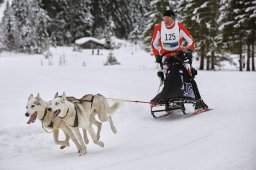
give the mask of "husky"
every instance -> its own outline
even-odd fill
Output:
[[[27,111],[25,114],[26,117],[30,117],[27,123],[27,124],[34,123],[38,118],[41,122],[44,129],[46,127],[53,130],[53,133],[54,141],[57,145],[61,145],[60,149],[62,149],[69,145],[68,141],[69,141],[70,137],[75,144],[78,150],[78,152],[82,154],[82,148],[71,129],[66,125],[66,123],[59,118],[56,118],[54,122],[52,120],[53,113],[48,111],[48,104],[46,101],[42,100],[39,94],[38,92],[38,94],[35,98],[32,93],[28,99],[26,106]],[[65,136],[65,141],[59,141],[58,138],[59,133],[59,129],[60,129],[64,132]]]
[[[56,98],[49,102],[49,106],[48,110],[54,113],[52,119],[55,121],[56,118],[60,118],[73,130],[74,127],[78,127],[84,129],[88,131],[94,143],[104,148],[104,143],[98,139],[92,127],[92,125],[96,119],[95,120],[96,113],[100,121],[104,122],[109,121],[111,125],[112,130],[116,133],[116,129],[114,126],[111,116],[117,109],[120,103],[115,103],[110,107],[105,97],[99,94],[95,95],[87,95],[81,98],[80,100],[71,102],[67,99],[65,91],[62,96]],[[86,146],[82,142],[82,138],[80,133],[75,132],[76,135],[82,146],[82,150],[86,153]]]
[[[100,135],[102,126],[102,122],[104,122],[109,121],[111,128],[112,132],[116,135],[117,131],[112,120],[111,115],[107,115],[106,112],[100,110],[100,108],[98,107],[93,113],[93,114],[91,117],[91,123],[95,125],[97,128],[97,135],[96,135],[98,140],[100,139]],[[105,103],[103,106],[108,106],[108,104],[105,97],[104,96],[100,94],[96,94],[95,96],[91,94],[86,94],[88,95],[84,95],[82,98],[78,99],[72,96],[66,96],[66,98],[68,101],[76,104],[77,103],[89,102],[92,103],[95,98],[94,97],[101,103]],[[118,108],[119,104],[118,102],[115,102],[112,108],[114,109],[113,112]],[[84,135],[85,141],[89,142],[88,137],[86,140],[87,135],[85,133]],[[59,97],[58,92],[55,94],[55,98]],[[95,116],[97,115],[100,122],[95,119]],[[82,132],[86,133],[86,129]],[[101,106],[102,105],[99,105],[97,106]]]

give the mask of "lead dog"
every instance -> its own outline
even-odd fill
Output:
[[[56,118],[54,122],[52,122],[52,117],[53,113],[48,111],[48,103],[41,99],[40,95],[39,94],[35,97],[31,94],[28,99],[26,106],[27,111],[24,116],[30,117],[27,123],[29,123],[27,124],[34,123],[38,118],[42,123],[42,128],[46,127],[52,129],[53,129],[53,133],[54,141],[56,144],[61,145],[61,149],[62,149],[66,146],[70,146],[68,142],[70,137],[75,144],[77,148],[79,153],[82,154],[82,148],[71,129],[66,125],[66,123],[59,118]],[[65,136],[65,141],[59,141],[58,138],[59,133],[59,129],[60,129],[64,132]]]
[[[87,130],[91,136],[94,143],[102,147],[104,147],[104,143],[100,141],[99,140],[95,134],[95,133],[92,127],[92,123],[94,122],[96,114],[97,115],[98,115],[99,120],[103,122],[108,121],[110,122],[112,130],[116,132],[111,116],[116,110],[118,108],[119,104],[120,103],[115,103],[110,107],[105,97],[99,94],[95,95],[87,95],[83,97],[80,101],[71,102],[67,100],[65,93],[63,93],[63,95],[54,99],[48,103],[50,103],[49,111],[53,111],[53,120],[58,117],[60,118],[73,130],[74,127],[78,127]],[[75,133],[79,141],[83,141],[80,133]],[[86,152],[86,146],[82,144],[82,150]]]

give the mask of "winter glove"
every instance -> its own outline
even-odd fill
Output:
[[[162,80],[160,81],[164,81],[164,75],[163,71],[158,71],[157,73],[158,77]]]
[[[186,60],[186,55],[183,53],[179,53],[177,56],[178,59],[182,61],[182,62]]]
[[[161,62],[162,64],[162,55],[156,55],[155,58],[156,58],[156,62],[160,64]]]
[[[191,67],[191,74],[194,79],[197,74],[197,70],[195,68]]]
[[[185,55],[187,59],[188,59],[190,64],[192,64],[192,59],[193,55],[192,57],[192,51],[191,50],[187,50],[189,51],[185,52]]]

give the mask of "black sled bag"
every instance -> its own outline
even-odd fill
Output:
[[[164,102],[177,99],[184,99],[182,98],[189,99],[195,99],[195,95],[190,81],[190,77],[185,67],[180,63],[172,63],[168,65],[170,66],[167,71],[167,75],[165,80],[164,82],[164,86],[161,92],[155,96],[152,100],[153,101]]]

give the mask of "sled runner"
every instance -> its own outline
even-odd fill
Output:
[[[161,92],[156,95],[151,101],[151,113],[154,118],[164,117],[170,114],[174,110],[181,110],[185,114],[187,114],[185,104],[190,104],[195,106],[198,101],[196,98],[195,91],[193,88],[192,84],[194,80],[194,76],[197,74],[196,70],[192,68],[191,74],[187,71],[186,64],[191,65],[189,60],[185,56],[184,52],[180,52],[177,56],[165,59],[163,64],[161,64],[160,65],[163,70],[163,65],[166,70],[164,82],[164,85]],[[201,112],[206,111],[207,108],[201,110]],[[171,52],[168,52],[162,55],[163,56]]]

